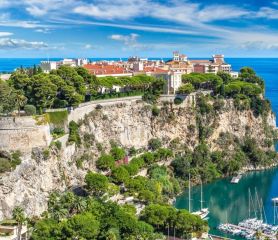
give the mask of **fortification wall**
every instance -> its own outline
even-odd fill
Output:
[[[50,143],[52,139],[50,133],[50,129],[48,124],[38,125],[36,120],[32,117],[0,117],[0,150],[11,151],[15,150],[19,150],[22,152],[30,152],[32,148],[37,147],[47,147]]]

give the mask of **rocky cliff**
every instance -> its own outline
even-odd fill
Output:
[[[255,117],[251,110],[237,111],[232,100],[223,100],[220,107],[216,107],[212,100],[211,105],[214,109],[210,113],[202,114],[196,110],[196,98],[194,94],[186,98],[182,104],[176,105],[171,102],[160,102],[156,108],[160,109],[154,115],[153,106],[140,101],[125,101],[107,106],[97,106],[80,121],[80,135],[83,143],[78,147],[64,144],[61,150],[55,147],[50,147],[50,154],[44,154],[44,149],[34,148],[32,154],[26,154],[22,162],[14,171],[0,175],[0,219],[10,216],[12,209],[18,205],[22,206],[28,215],[40,215],[47,207],[47,199],[50,192],[57,190],[61,191],[82,185],[84,176],[88,169],[94,169],[94,162],[101,151],[109,150],[112,141],[117,142],[127,149],[131,147],[140,148],[146,148],[149,140],[153,138],[160,138],[165,146],[174,140],[178,140],[182,144],[192,148],[197,145],[200,140],[201,131],[211,149],[221,149],[221,138],[227,133],[240,140],[247,135],[254,138],[264,148],[271,148],[265,142],[273,137],[272,132],[275,127],[275,117],[271,112],[266,116]],[[82,168],[76,168],[76,160],[85,153],[89,155],[90,159],[84,163]]]

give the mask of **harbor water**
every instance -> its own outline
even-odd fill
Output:
[[[260,199],[262,198],[268,224],[274,221],[273,207],[271,199],[278,196],[278,168],[274,168],[268,170],[252,172],[243,175],[238,184],[230,184],[231,178],[227,178],[203,185],[203,191],[204,207],[208,207],[210,212],[208,216],[208,221],[210,229],[210,233],[225,236],[225,234],[221,233],[216,227],[221,223],[225,223],[227,222],[235,224],[249,217],[249,197],[248,190],[249,188],[254,199],[255,195],[255,188]],[[191,191],[191,205],[192,211],[196,211],[200,209],[200,197],[201,191],[200,186],[194,186]],[[180,209],[188,209],[188,191],[186,191],[176,199],[175,206]],[[251,217],[260,216],[260,212],[258,207],[251,206]]]
[[[243,175],[238,184],[230,184],[231,178],[223,179],[207,184],[203,185],[204,202],[204,207],[208,207],[210,212],[208,216],[208,221],[210,228],[210,233],[239,239],[239,237],[231,236],[219,231],[216,227],[221,223],[225,223],[227,222],[237,224],[241,221],[249,217],[249,197],[248,190],[249,188],[254,198],[255,194],[255,189],[262,200],[266,215],[266,219],[268,223],[273,224],[274,220],[274,214],[271,199],[278,196],[278,168],[274,168],[268,170],[257,172],[250,172]],[[237,71],[243,66],[251,66],[265,81],[266,90],[265,95],[271,101],[272,109],[277,117],[278,109],[278,59],[254,58],[245,58],[240,59],[226,59],[233,66],[233,70]],[[192,187],[191,194],[191,206],[193,206],[192,212],[200,209],[200,186]],[[180,209],[188,209],[188,191],[186,191],[178,197],[175,206]],[[251,217],[255,217],[254,207],[251,207]],[[260,213],[257,208],[256,216],[260,218]],[[275,224],[277,225],[278,218]]]

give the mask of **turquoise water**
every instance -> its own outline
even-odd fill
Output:
[[[249,216],[249,197],[248,190],[250,189],[252,197],[255,198],[255,191],[257,191],[260,200],[262,199],[266,214],[268,223],[273,223],[273,208],[271,203],[271,199],[278,196],[278,168],[268,170],[248,173],[244,175],[238,184],[231,184],[230,182],[231,178],[223,179],[214,182],[203,186],[204,200],[204,207],[208,207],[210,212],[208,216],[208,220],[210,228],[210,232],[214,234],[222,234],[215,228],[221,223],[229,222],[236,224]],[[200,209],[200,186],[197,186],[192,189],[191,203],[193,212]],[[178,197],[175,206],[180,209],[188,209],[188,191],[185,191],[182,195]],[[251,217],[260,216],[260,212],[257,205],[252,205],[250,209],[251,211]]]
[[[269,223],[273,223],[274,217],[271,201],[272,197],[278,197],[278,168],[273,169],[260,172],[254,172],[244,175],[239,184],[230,184],[231,178],[219,180],[203,186],[205,205],[210,209],[209,220],[210,232],[216,234],[223,235],[216,228],[220,222],[225,223],[225,222],[236,223],[246,218],[249,216],[248,207],[249,198],[248,190],[249,188],[254,198],[256,189],[260,198],[262,198],[268,224]],[[277,116],[278,110],[278,59],[228,59],[227,62],[231,63],[234,70],[238,71],[243,66],[250,66],[265,80],[266,88],[266,96],[271,102],[273,111]],[[192,188],[192,198],[193,210],[195,211],[200,208],[200,185]],[[188,193],[187,191],[178,197],[175,206],[178,208],[183,208],[188,209]],[[252,207],[251,216],[255,217],[254,207]],[[256,212],[257,216],[261,216],[258,210]]]

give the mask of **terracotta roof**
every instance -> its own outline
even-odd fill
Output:
[[[209,64],[212,62],[209,60],[190,60],[191,63],[197,63],[195,64],[200,63],[201,65],[201,63],[205,64]]]
[[[154,67],[144,67],[144,70],[142,71],[146,72],[159,73],[167,73],[170,71],[162,69]]]
[[[118,66],[114,65],[100,64],[86,64],[88,65],[84,65],[83,67],[88,70],[91,74],[99,75],[103,75],[118,74],[128,73],[128,72],[125,68]]]

